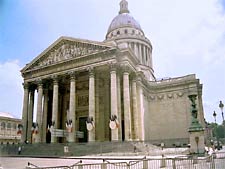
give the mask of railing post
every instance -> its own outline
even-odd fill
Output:
[[[166,160],[163,156],[160,162],[160,168],[166,167]]]
[[[78,167],[78,169],[83,169],[83,165],[79,164]]]
[[[175,159],[172,159],[172,163],[173,169],[176,169],[176,165],[175,160],[177,159],[173,158]]]
[[[215,160],[213,155],[211,155],[210,159],[211,157],[211,169],[215,169]]]
[[[147,159],[143,159],[143,169],[148,169],[148,160]]]
[[[197,164],[198,162],[198,158],[195,154],[192,158],[193,162],[193,164]]]
[[[127,163],[127,169],[130,169],[130,165],[131,164]]]
[[[103,162],[101,165],[101,169],[107,169],[107,161],[106,163],[104,159]]]

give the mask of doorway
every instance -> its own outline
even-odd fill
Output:
[[[83,138],[79,138],[78,141],[82,143],[83,142],[87,142],[88,140],[88,132],[86,127],[86,123],[87,117],[80,117],[79,120],[79,131],[82,132],[83,132]]]

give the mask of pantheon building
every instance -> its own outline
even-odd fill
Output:
[[[204,116],[202,102],[202,85],[194,75],[188,75],[180,77],[156,80],[152,62],[152,45],[139,24],[130,14],[127,0],[121,0],[120,5],[119,13],[111,22],[108,28],[104,41],[100,42],[70,37],[61,37],[24,67],[21,71],[24,81],[24,94],[22,118],[23,128],[22,141],[27,141],[35,143],[54,143],[77,142],[120,141],[147,141],[153,143],[165,142],[167,144],[189,144],[189,135],[188,131],[191,121],[190,102],[187,95],[193,94],[197,94],[198,119],[204,127]],[[33,124],[34,114],[35,110],[36,120]],[[33,98],[37,98],[36,102]]]

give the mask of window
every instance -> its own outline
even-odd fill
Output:
[[[11,123],[7,123],[7,129],[11,129]]]
[[[2,122],[1,125],[1,129],[5,129],[6,125],[5,122]]]
[[[17,126],[15,122],[13,125],[13,129],[16,130],[17,128]]]
[[[117,31],[117,35],[120,35],[120,31]]]
[[[126,35],[128,32],[126,28],[124,32]]]

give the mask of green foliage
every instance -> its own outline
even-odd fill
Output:
[[[210,124],[210,125],[213,130],[212,129],[213,135],[213,137],[216,137],[220,139],[221,138],[225,138],[225,125],[223,124],[224,125],[220,125],[213,123]]]

